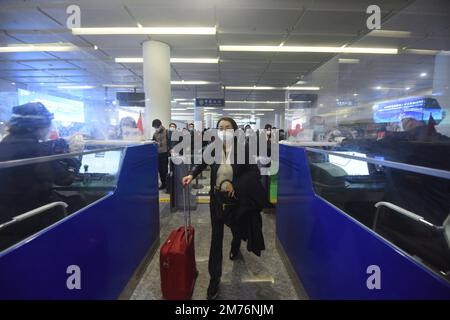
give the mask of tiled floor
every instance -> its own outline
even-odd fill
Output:
[[[228,260],[228,253],[230,249],[231,235],[229,228],[225,227],[224,240],[224,255],[222,280],[218,298],[234,300],[247,299],[307,299],[307,295],[301,292],[305,292],[300,288],[301,296],[298,295],[275,246],[275,216],[270,214],[263,214],[263,229],[266,245],[266,249],[259,258],[246,250],[246,244],[242,243],[241,249],[242,257],[235,261]],[[199,273],[193,295],[194,300],[205,299],[209,278],[207,267],[210,241],[210,229],[209,204],[199,204],[197,210],[192,213],[192,223],[196,229],[195,249],[197,266]],[[162,299],[160,287],[159,258],[159,251],[157,251],[130,299]],[[184,220],[182,212],[169,213],[168,203],[161,203],[160,209],[161,215],[161,243],[166,239],[170,231],[182,225]]]

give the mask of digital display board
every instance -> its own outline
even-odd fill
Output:
[[[389,101],[376,104],[373,109],[373,118],[375,123],[385,123],[400,122],[403,118],[410,117],[420,121],[428,121],[431,114],[434,120],[439,121],[443,119],[443,111],[436,99],[424,97],[417,97],[413,98],[408,98]]]

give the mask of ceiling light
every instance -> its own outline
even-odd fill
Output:
[[[60,85],[62,86],[57,86],[58,89],[91,89],[95,88],[95,86],[83,85]]]
[[[257,52],[304,52],[327,53],[356,53],[379,54],[397,54],[399,49],[393,48],[380,48],[348,47],[333,47],[311,46],[256,46],[234,45],[224,45],[219,47],[220,51],[234,51]]]
[[[98,50],[98,46],[96,45],[94,45],[94,50]]]
[[[405,90],[408,91],[412,88],[409,87],[406,87]]]
[[[173,100],[177,102],[180,101],[195,101],[195,99],[180,98],[176,98]]]
[[[381,90],[383,88],[380,86],[375,87],[376,90]]]
[[[173,63],[198,63],[215,64],[219,62],[219,58],[170,58],[170,62]]]
[[[103,28],[72,28],[72,34],[75,35],[216,35],[216,27],[148,27],[144,28],[138,27],[110,27],[112,28],[107,27]]]
[[[104,84],[101,86],[108,88],[135,88],[139,85],[135,84]]]
[[[291,87],[287,87],[284,89],[289,90],[301,90],[312,91],[316,91],[320,90],[320,87],[316,86],[304,86],[302,87],[295,86]]]
[[[226,86],[227,91],[228,90],[309,90],[313,91],[320,90],[320,87],[311,86],[307,87],[301,87],[297,86],[289,87],[282,87],[262,86]]]
[[[130,57],[123,57],[121,58],[115,58],[115,62],[118,63],[143,63],[143,58],[135,57],[136,58]]]
[[[428,74],[424,72],[420,74],[420,77],[426,77],[427,75]]]
[[[347,64],[358,64],[360,61],[360,59],[356,59],[344,58],[339,58],[338,61],[338,63]]]
[[[275,111],[275,109],[260,109],[244,108],[225,108],[222,110],[227,111]]]
[[[214,64],[218,63],[219,59],[220,58],[170,58],[170,62],[173,63],[197,63]],[[143,58],[139,57],[117,57],[119,58],[115,58],[115,62],[118,63],[143,63]]]
[[[212,84],[211,82],[205,81],[187,81],[181,80],[183,81],[171,81],[171,84],[174,85],[201,85]]]
[[[407,31],[388,30],[384,30],[378,29],[380,30],[375,29],[377,30],[373,30],[367,34],[367,36],[382,37],[401,38],[407,38],[411,37],[411,32]]]
[[[15,85],[16,83],[15,82],[11,82],[11,85]]]
[[[61,43],[63,44],[55,43],[45,43],[47,44],[41,43],[43,44],[17,44],[6,46],[0,46],[0,53],[4,53],[27,52],[59,52],[79,50],[77,47],[69,43]]]
[[[186,108],[173,108],[170,110],[175,111],[186,111]]]
[[[194,105],[194,103],[192,102],[181,102],[178,104],[183,105]]]
[[[354,93],[353,96],[355,96],[355,97],[359,95],[356,93]]]
[[[229,104],[279,104],[289,102],[287,101],[254,101],[244,100],[238,101],[226,100],[226,103]]]

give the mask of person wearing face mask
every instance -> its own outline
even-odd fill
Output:
[[[233,261],[239,257],[241,240],[247,240],[247,249],[259,256],[265,247],[262,232],[262,223],[260,213],[261,209],[271,205],[266,202],[264,191],[259,181],[260,175],[259,170],[256,164],[250,164],[248,150],[248,143],[244,143],[246,153],[244,163],[238,163],[236,144],[239,138],[235,137],[238,126],[232,118],[224,117],[217,122],[217,138],[223,147],[222,158],[219,163],[215,162],[210,165],[211,169],[210,182],[211,187],[210,196],[210,211],[212,230],[208,267],[210,277],[210,281],[207,293],[207,299],[213,299],[217,298],[222,272],[222,254],[224,227],[225,223],[230,227],[233,237],[229,258]],[[186,186],[208,166],[204,161],[202,164],[194,165],[188,175],[182,179],[182,183]]]
[[[159,119],[154,119],[152,122],[152,126],[155,130],[152,140],[157,142],[158,148],[158,165],[159,175],[161,182],[160,190],[166,189],[166,181],[168,170],[168,159],[169,155],[168,153],[169,149],[168,138],[169,136],[167,131],[164,127]]]
[[[0,224],[12,219],[13,217],[55,201],[64,201],[54,190],[55,185],[68,186],[74,181],[81,165],[80,161],[74,157],[65,159],[50,161],[5,169],[0,170]],[[47,156],[69,152],[69,146],[64,139],[47,140],[51,127],[53,116],[42,103],[36,102],[13,107],[12,116],[8,124],[8,134],[0,143],[0,161],[6,161]],[[33,225],[23,232],[30,234],[49,224],[55,220],[48,220],[39,225]],[[47,216],[57,220],[63,217],[65,213],[58,207],[56,215],[46,214],[43,219]]]

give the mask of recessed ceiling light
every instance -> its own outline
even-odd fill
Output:
[[[407,90],[407,91],[411,89],[410,87],[406,87],[405,90]]]
[[[411,37],[411,32],[407,31],[387,30],[375,29],[377,30],[373,30],[367,34],[367,36],[382,37],[402,38],[407,38]]]
[[[95,88],[95,86],[83,85],[60,85],[62,86],[57,86],[58,89],[82,89],[80,90],[87,89],[91,89]]]
[[[171,84],[174,85],[203,85],[212,84],[212,82],[204,81],[187,81],[181,80],[183,81],[171,81]]]
[[[420,74],[420,77],[426,77],[427,75],[427,73],[423,72]]]
[[[225,108],[222,110],[227,111],[273,111],[276,109],[261,109],[245,108]]]
[[[216,35],[216,27],[148,27],[144,28],[138,27],[127,27],[123,28],[119,27],[113,27],[109,28],[108,27],[104,28],[72,28],[72,34],[75,35],[153,35]]]
[[[381,90],[383,88],[380,86],[375,87],[376,90]]]
[[[96,45],[94,45],[94,50],[98,50],[98,46]]]
[[[16,83],[15,82],[11,82],[11,85],[15,85]]]
[[[170,58],[170,62],[173,63],[195,63],[204,64],[202,63],[211,64],[215,64],[219,62],[219,58]],[[143,58],[139,57],[117,57],[119,58],[115,58],[115,62],[118,63],[143,63]]]
[[[338,61],[338,63],[345,64],[358,64],[360,61],[360,59],[341,58],[339,58]]]
[[[320,90],[320,87],[312,87],[314,86],[306,87],[301,87],[297,86],[289,87],[283,87],[263,86],[226,86],[227,91],[228,90],[308,90],[315,91]]]
[[[57,43],[44,43],[40,44],[17,44],[6,46],[0,47],[0,53],[28,52],[61,52],[78,50],[78,48],[70,43],[61,44]]]
[[[234,45],[223,45],[219,47],[220,51],[233,51],[256,52],[302,52],[325,53],[354,53],[381,54],[397,54],[399,49],[395,48],[380,48],[348,47],[334,47],[312,46],[256,46]]]
[[[139,86],[136,84],[104,84],[101,86],[108,88],[135,88]]]
[[[356,93],[354,93],[353,96],[355,96],[355,97],[359,95]]]

